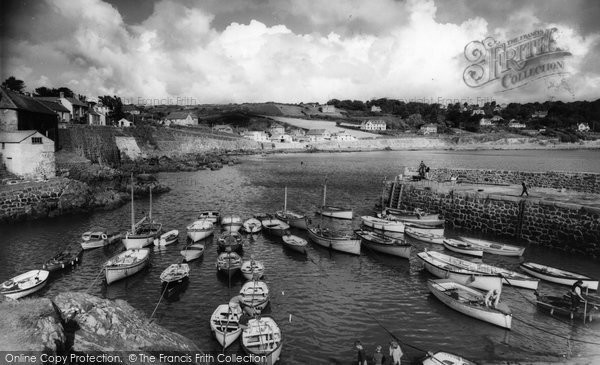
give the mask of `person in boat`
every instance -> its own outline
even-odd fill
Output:
[[[354,345],[358,352],[357,353],[358,365],[367,365],[367,359],[366,354],[362,345],[360,341],[356,341]]]
[[[521,192],[520,196],[523,196],[523,194],[527,194],[525,195],[529,196],[527,187],[524,180],[523,182],[522,180],[522,194]]]
[[[423,161],[421,161],[418,170],[419,176],[421,179],[425,178],[426,165],[425,165]]]
[[[571,306],[573,310],[576,310],[580,305],[580,304],[585,302],[586,300],[582,295],[583,281],[581,280],[577,280],[571,287],[569,294],[569,295],[571,299]]]
[[[238,319],[239,327],[243,330],[244,330],[248,328],[248,322],[250,318],[247,313],[243,310],[242,310],[240,315]],[[231,313],[240,309],[241,308],[239,303],[235,301],[230,301],[229,306],[229,312]]]
[[[486,307],[491,308],[495,308],[498,304],[500,295],[497,289],[492,289],[487,292],[487,293],[484,299],[484,303]]]
[[[397,341],[393,340],[390,342],[389,353],[389,354],[391,358],[391,365],[401,365],[401,358],[403,355],[403,353]]]
[[[381,345],[378,345],[373,356],[373,364],[376,365],[381,365],[383,364],[383,360],[382,347]]]

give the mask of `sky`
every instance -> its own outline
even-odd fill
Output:
[[[369,100],[382,97],[431,103],[468,102],[472,104],[487,101],[507,102],[597,100],[600,95],[600,2],[593,0],[486,1],[482,0],[333,0],[329,1],[309,0],[156,0],[144,1],[122,0],[2,0],[0,18],[0,75],[3,80],[10,76],[24,80],[29,91],[41,86],[66,87],[86,96],[116,95],[133,104],[169,103],[234,103],[274,101],[288,103],[325,102],[331,99]],[[517,87],[508,87],[499,80],[477,87],[469,87],[464,80],[465,70],[472,64],[465,56],[465,48],[471,41],[482,41],[489,37],[501,43],[532,32],[556,27],[555,42],[568,56],[538,61],[550,63],[562,61],[560,74],[535,78]]]

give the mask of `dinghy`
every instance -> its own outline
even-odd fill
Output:
[[[511,329],[512,315],[510,310],[506,304],[501,302],[495,308],[489,307],[484,304],[485,294],[479,291],[447,279],[430,280],[428,282],[428,287],[432,294],[446,305],[455,310],[469,316],[507,329]]]
[[[473,245],[481,247],[485,253],[500,255],[505,256],[522,256],[526,248],[485,240],[465,237],[460,237],[460,239]]]
[[[428,233],[436,235],[443,236],[445,232],[445,229],[443,228],[432,227],[424,226],[412,223],[407,223],[406,222],[405,227],[410,227],[412,231],[423,233]]]
[[[264,274],[265,268],[262,262],[252,259],[243,262],[241,266],[241,271],[243,276],[248,280],[257,280],[261,278]]]
[[[218,239],[218,245],[217,247],[219,252],[227,251],[228,249],[232,251],[241,251],[243,248],[243,238],[240,233],[232,231],[225,231]]]
[[[143,269],[148,264],[149,258],[149,249],[145,248],[139,249],[129,249],[114,256],[104,264],[106,283],[109,284],[135,274]]]
[[[178,240],[179,235],[179,231],[177,230],[172,230],[163,234],[158,238],[157,237],[154,241],[154,245],[158,247],[159,246],[166,246],[172,244]]]
[[[149,187],[150,196],[149,207],[149,212],[148,216],[144,216],[141,220],[135,223],[134,203],[134,192],[133,175],[132,173],[131,182],[131,229],[126,233],[122,239],[123,244],[126,249],[138,249],[153,244],[154,240],[162,232],[162,224],[155,222],[152,217],[152,186]]]
[[[349,234],[330,230],[326,228],[312,227],[308,227],[309,236],[312,241],[323,247],[355,255],[360,255],[360,246],[361,240],[356,238],[355,234]]]
[[[479,246],[475,246],[465,241],[448,238],[443,240],[443,244],[445,248],[451,251],[462,254],[467,255],[478,257],[483,257],[483,249]]]
[[[85,250],[103,247],[118,241],[123,237],[119,232],[107,233],[104,231],[88,231],[82,234],[82,238],[81,247]]]
[[[583,303],[576,307],[573,307],[571,300],[563,297],[555,296],[549,296],[539,295],[539,293],[535,292],[536,296],[536,303],[537,307],[550,313],[550,315],[556,315],[570,318],[571,319],[582,319],[584,318],[589,321],[600,318],[600,313],[597,306],[588,304],[587,306]]]
[[[242,314],[242,309],[238,306],[231,306],[227,304],[220,304],[215,310],[211,316],[210,322],[210,326],[215,338],[219,343],[225,349],[235,342],[242,332],[242,329],[239,324],[239,321]]]
[[[46,285],[49,274],[49,271],[43,270],[31,270],[3,282],[0,288],[0,295],[3,295],[11,299],[18,299],[31,294],[41,289]]]
[[[293,227],[301,229],[307,229],[306,219],[305,215],[293,212],[287,210],[287,185],[284,189],[284,207],[282,211],[277,211],[275,214],[276,217],[282,221]]]
[[[289,234],[289,231],[287,234],[282,237],[284,247],[285,247],[302,254],[306,254],[307,252],[307,244],[308,244],[306,240],[300,237],[293,235]]]
[[[402,240],[393,238],[376,232],[361,230],[354,230],[355,234],[362,239],[362,243],[369,249],[382,253],[396,256],[404,258],[410,258],[411,245]]]
[[[220,216],[220,212],[218,211],[204,211],[199,213],[198,219],[200,220],[204,219],[209,221],[215,224],[219,222]]]
[[[435,244],[443,244],[444,236],[442,235],[437,235],[432,233],[419,231],[411,227],[406,227],[404,233],[408,236],[415,239],[425,242]]]
[[[222,229],[226,231],[233,232],[238,232],[242,226],[242,218],[236,215],[225,215],[227,216],[222,216],[220,221]]]
[[[458,355],[451,353],[439,351],[434,353],[428,353],[428,356],[422,360],[421,364],[424,365],[477,365],[476,363],[466,359]]]
[[[390,219],[401,221],[405,223],[412,223],[417,224],[423,226],[434,227],[438,227],[443,226],[445,222],[444,219],[440,219],[438,214],[430,214],[420,211],[415,211],[412,213],[400,213],[403,211],[396,210],[391,208],[387,208],[386,212],[390,217]]]
[[[203,255],[205,248],[204,244],[196,243],[194,243],[187,246],[182,250],[181,249],[180,253],[184,258],[184,262],[189,262],[195,260],[199,258]]]
[[[241,267],[242,261],[241,257],[235,252],[224,252],[218,255],[216,266],[219,272],[226,274],[230,277],[234,275]]]
[[[63,251],[59,253],[52,258],[46,261],[43,265],[42,269],[52,272],[62,269],[69,268],[75,266],[79,261],[83,253],[83,249],[79,248],[68,248]]]
[[[564,270],[552,267],[531,262],[524,262],[520,264],[522,270],[531,275],[546,281],[569,286],[573,285],[576,281],[580,280],[583,282],[583,286],[588,288],[590,290],[598,290],[598,280],[594,280],[588,276],[578,273]]]
[[[211,220],[207,219],[201,219],[195,221],[186,227],[187,231],[187,235],[193,243],[208,237],[213,234],[214,230],[214,224]]]
[[[361,220],[363,225],[372,229],[376,230],[392,232],[403,233],[405,229],[405,224],[399,221],[395,221],[369,216],[361,216]]]
[[[353,211],[351,208],[332,206],[326,205],[326,198],[327,182],[325,182],[323,190],[323,202],[321,206],[317,209],[316,213],[323,216],[332,218],[341,219],[352,220],[353,216]]]
[[[253,280],[245,283],[242,287],[240,291],[241,301],[242,306],[248,308],[254,309],[253,313],[259,313],[266,308],[269,302],[270,296],[269,290],[267,285],[264,281]]]
[[[179,283],[188,278],[189,278],[190,269],[188,264],[184,263],[178,264],[173,264],[166,268],[160,275],[161,284]]]
[[[250,218],[246,220],[245,220],[242,225],[242,231],[246,232],[251,234],[260,232],[262,228],[262,224],[261,223],[258,219],[254,218]]]
[[[270,219],[262,221],[262,225],[265,232],[272,235],[276,236],[281,237],[289,230],[290,226],[286,223],[278,219],[274,218],[270,218]]]
[[[281,330],[273,319],[269,317],[262,317],[248,320],[248,327],[242,331],[242,347],[246,353],[254,355],[253,359],[256,365],[273,365],[279,360],[282,350],[283,340]]]

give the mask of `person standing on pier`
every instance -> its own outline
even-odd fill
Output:
[[[522,180],[522,194],[521,192],[520,196],[523,196],[523,194],[527,194],[525,195],[529,196],[527,187],[524,180],[523,182]]]
[[[570,289],[569,295],[571,298],[571,305],[573,310],[576,310],[579,306],[582,303],[586,301],[586,300],[582,295],[583,280],[577,280],[571,287],[571,291]]]
[[[392,361],[390,365],[401,365],[401,358],[403,355],[403,353],[400,347],[397,342],[397,341],[394,340],[390,342],[389,353],[390,356]]]
[[[367,365],[367,357],[365,352],[360,341],[356,341],[355,343],[355,347],[358,351],[357,356],[358,361],[358,365]]]
[[[383,364],[383,360],[382,347],[381,345],[378,345],[373,356],[373,364],[376,365],[381,365]]]

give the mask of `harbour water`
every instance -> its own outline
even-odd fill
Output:
[[[281,364],[349,364],[355,359],[354,340],[361,340],[370,355],[378,343],[387,348],[390,337],[386,329],[414,347],[433,351],[442,350],[457,353],[474,360],[492,360],[507,357],[523,360],[541,355],[561,357],[568,352],[567,338],[575,339],[570,348],[573,356],[598,356],[600,340],[600,324],[555,319],[535,309],[533,292],[507,287],[501,297],[514,311],[513,329],[509,331],[469,318],[446,307],[429,293],[426,284],[430,275],[423,270],[415,254],[425,248],[442,251],[443,247],[414,241],[412,257],[408,260],[364,252],[359,257],[333,252],[309,244],[308,258],[286,250],[279,238],[258,234],[245,244],[244,257],[253,256],[266,264],[265,279],[272,293],[270,313],[283,330],[284,343]],[[313,212],[321,202],[323,182],[327,179],[327,200],[328,204],[351,206],[356,218],[351,222],[321,221],[345,229],[358,228],[361,215],[371,214],[381,192],[381,181],[402,172],[404,166],[416,167],[421,160],[433,167],[481,168],[538,171],[553,170],[600,172],[600,151],[569,151],[391,152],[294,154],[250,156],[239,165],[226,167],[218,171],[161,173],[158,178],[173,190],[154,198],[153,215],[166,230],[180,229],[180,242],[161,250],[152,250],[150,267],[140,274],[107,286],[97,278],[103,263],[122,248],[121,244],[84,252],[82,263],[73,270],[56,275],[39,295],[50,296],[66,290],[83,291],[113,299],[123,299],[150,316],[161,294],[159,274],[169,265],[180,261],[180,249],[185,245],[185,226],[193,221],[199,211],[217,209],[223,214],[236,214],[246,218],[258,212],[273,212],[283,207],[284,186],[288,186],[288,209],[300,212]],[[69,245],[77,244],[81,233],[95,226],[124,230],[130,225],[130,209],[128,205],[112,211],[97,212],[1,226],[0,278],[8,278],[32,268],[40,267],[45,260]],[[159,324],[194,340],[203,351],[220,351],[219,345],[211,336],[208,320],[218,304],[225,303],[239,291],[244,279],[238,275],[230,281],[218,275],[215,266],[217,251],[212,237],[206,241],[206,252],[202,259],[190,263],[191,273],[188,287],[177,300],[163,301],[155,312]],[[600,277],[599,263],[583,257],[569,257],[533,246],[528,246],[522,259],[485,255],[482,261],[516,270],[521,261],[534,261],[584,273],[596,278]],[[546,294],[562,294],[568,288],[541,282],[539,292]],[[137,217],[148,210],[148,200],[136,200]],[[425,354],[403,345],[406,358],[416,358]],[[297,235],[308,238],[303,231],[294,231]],[[241,351],[236,343],[230,350]],[[448,231],[447,235],[454,236],[460,233]]]

